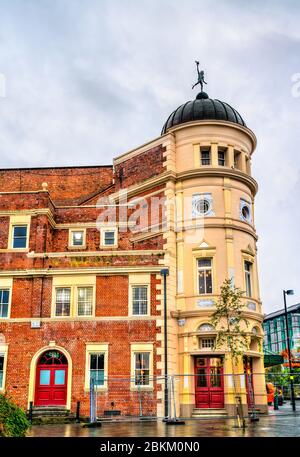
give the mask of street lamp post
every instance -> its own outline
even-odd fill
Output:
[[[169,274],[168,268],[164,268],[159,272],[163,278],[164,288],[164,376],[165,380],[164,389],[164,410],[165,420],[167,420],[169,416],[169,407],[168,400],[169,402],[168,383],[168,352],[167,329],[167,277]]]
[[[291,351],[290,345],[289,330],[288,317],[286,299],[286,295],[294,295],[294,291],[292,290],[283,290],[284,304],[285,317],[286,331],[286,337],[288,353],[289,368],[291,393],[291,399],[292,407],[293,411],[296,411],[295,399],[294,386],[294,380],[292,372]]]

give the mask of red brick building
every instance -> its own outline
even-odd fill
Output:
[[[88,416],[90,380],[95,380],[99,415],[113,407],[125,415],[139,415],[142,397],[143,414],[163,416],[164,334],[163,296],[160,271],[166,266],[169,270],[167,285],[167,310],[168,372],[177,376],[176,403],[181,415],[189,416],[210,408],[223,414],[236,412],[236,387],[245,408],[249,397],[243,374],[245,367],[257,375],[254,391],[255,405],[263,410],[266,406],[263,355],[257,340],[262,338],[262,309],[259,293],[253,208],[257,185],[251,174],[251,159],[257,140],[237,111],[225,103],[210,99],[202,91],[194,101],[182,105],[170,115],[160,136],[149,143],[115,158],[112,166],[14,169],[0,169],[0,391],[7,391],[25,409],[32,402],[35,407],[57,406],[74,412],[77,402],[81,401],[81,413]],[[236,367],[232,365],[227,346],[213,350],[217,330],[209,322],[223,282],[227,277],[245,291],[244,314],[249,324],[249,347]],[[232,373],[238,376],[238,387],[232,381]]]
[[[157,287],[160,283],[159,273],[160,269],[159,261],[163,256],[163,234],[156,232],[153,236],[136,234],[115,224],[107,229],[97,227],[97,219],[108,206],[97,203],[101,197],[109,195],[118,199],[118,191],[131,185],[134,197],[163,194],[162,186],[154,184],[145,191],[138,189],[139,184],[164,171],[163,149],[160,145],[115,166],[83,167],[73,167],[0,170],[0,261],[1,267],[0,290],[0,326],[1,388],[11,394],[22,407],[27,408],[31,400],[35,406],[58,405],[75,411],[77,401],[81,402],[82,414],[89,414],[89,376],[94,375],[102,409],[110,409],[112,401],[122,414],[137,414],[136,389],[135,381],[130,384],[130,377],[136,377],[143,365],[146,375],[141,388],[152,392],[148,402],[148,414],[156,414],[157,386],[153,387],[153,377],[160,374],[156,362],[160,360],[157,349],[162,344],[155,339],[159,331],[155,322],[161,312],[158,308]],[[124,208],[128,217],[131,210],[126,203],[119,205],[116,200],[112,208]],[[108,373],[114,386],[109,390]],[[147,162],[152,167],[143,167]]]

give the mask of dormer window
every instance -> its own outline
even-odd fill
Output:
[[[206,149],[201,149],[200,153],[201,155],[201,165],[203,166],[210,165],[211,162],[210,157],[210,148],[204,148]]]

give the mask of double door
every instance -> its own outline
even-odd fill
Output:
[[[220,357],[205,357],[195,356],[195,398],[196,408],[224,408],[224,390],[223,367],[223,359]]]
[[[61,365],[56,366],[54,365],[50,366],[44,365],[46,366],[38,366],[37,369],[36,384],[35,401],[35,405],[40,406],[65,406],[67,397],[67,375],[68,367]]]

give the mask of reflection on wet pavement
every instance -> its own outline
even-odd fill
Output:
[[[251,423],[248,419],[246,420],[247,426],[245,430],[239,429],[235,427],[236,423],[233,419],[205,420],[187,420],[185,425],[167,425],[161,421],[153,422],[115,422],[103,423],[101,428],[83,428],[81,424],[51,425],[34,425],[27,435],[31,437],[114,437],[205,437],[217,436],[228,437],[258,437],[262,436],[283,437],[293,437],[300,436],[300,414],[291,413],[288,415],[273,415],[261,417],[259,422]]]

